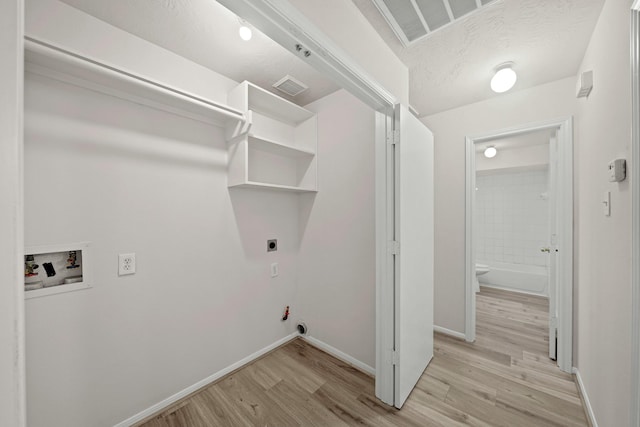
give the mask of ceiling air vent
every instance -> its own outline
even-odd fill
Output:
[[[309,88],[306,85],[294,78],[288,75],[286,76],[273,85],[273,87],[286,94],[291,96],[295,96],[303,92]]]
[[[408,46],[439,29],[491,3],[496,0],[372,0],[391,27],[404,46]]]

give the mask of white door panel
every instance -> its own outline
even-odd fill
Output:
[[[396,110],[396,125],[399,129],[399,142],[395,148],[396,176],[396,239],[399,243],[399,252],[396,256],[396,270],[395,345],[396,355],[395,378],[395,406],[400,408],[404,403],[433,356],[433,294],[434,238],[433,205],[434,196],[433,169],[433,135],[426,126],[411,114],[406,107],[402,106]]]

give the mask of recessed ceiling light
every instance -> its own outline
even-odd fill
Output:
[[[240,20],[239,34],[240,38],[245,41],[249,41],[252,37],[252,30],[244,20]]]
[[[493,146],[488,146],[484,151],[484,156],[488,158],[492,158],[496,156],[497,152],[497,149]]]
[[[517,80],[517,76],[516,72],[512,68],[514,64],[512,62],[508,62],[497,66],[495,70],[495,74],[491,80],[491,88],[494,92],[498,93],[502,93],[507,91],[511,89],[515,84]]]

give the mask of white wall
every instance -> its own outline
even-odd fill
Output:
[[[28,395],[30,426],[107,426],[122,421],[293,332],[295,318],[304,315],[312,335],[370,366],[374,366],[375,258],[373,202],[374,112],[343,90],[312,105],[319,110],[320,192],[317,197],[227,188],[226,146],[221,129],[29,73],[26,91],[26,246],[91,241],[93,253],[94,288],[27,300]],[[28,34],[212,99],[224,101],[233,82],[54,0],[29,1]],[[117,277],[117,254],[125,252],[137,253],[137,274]],[[278,253],[266,253],[266,239],[279,238]],[[292,305],[292,320],[284,324],[280,319],[285,305]],[[269,264],[278,261],[281,275],[270,279]],[[319,277],[333,277],[322,287],[316,286]]]
[[[578,270],[576,279],[579,284],[578,305],[578,365],[599,426],[629,426],[629,407],[631,336],[631,196],[629,179],[619,184],[607,182],[607,163],[614,158],[630,158],[631,130],[631,107],[629,27],[631,0],[606,1],[580,69],[594,71],[594,88],[588,99],[579,99],[577,129],[579,142],[576,146],[578,210]],[[611,217],[605,217],[602,212],[603,191],[611,191]],[[628,164],[631,173],[635,173],[637,165]]]
[[[308,0],[289,0],[289,2],[308,18],[313,24],[330,38],[383,87],[397,98],[400,103],[409,104],[409,70],[392,51],[355,5],[351,1],[335,0],[312,1]]]
[[[23,152],[22,139],[23,39],[23,2],[19,0],[0,1],[0,50],[3,56],[0,66],[0,145],[0,234],[0,306],[0,398],[0,425],[20,427],[25,426],[24,318],[23,289],[17,286],[24,274],[24,261],[22,255],[23,240],[22,167]]]
[[[237,84],[225,77],[158,46],[130,34],[57,0],[26,0],[25,34],[50,43],[63,46],[68,50],[133,73],[151,80],[158,81],[188,93],[193,93],[203,98],[217,102],[226,103],[226,93]]]
[[[222,129],[30,74],[26,89],[25,182],[26,246],[91,241],[93,252],[94,285],[92,289],[27,300],[28,416],[30,426],[109,426],[121,421],[294,332],[292,322],[281,322],[282,310],[293,301],[299,240],[299,204],[296,194],[227,189],[227,154]],[[55,1],[40,0],[29,3],[28,33],[42,35],[49,41],[87,50],[82,52],[211,98],[226,100],[226,90],[236,83]],[[117,254],[125,252],[137,253],[137,272],[134,276],[117,277]],[[279,252],[266,254],[266,239],[279,238]],[[276,260],[280,265],[280,276],[271,280],[268,265]]]
[[[569,78],[525,90],[496,96],[489,100],[465,106],[422,118],[423,122],[434,132],[435,140],[435,229],[435,324],[464,334],[465,320],[465,157],[465,136],[483,134],[496,130],[552,119],[574,115],[576,111],[575,90],[575,78]]]
[[[549,211],[548,192],[548,169],[529,171],[502,171],[479,175],[476,181],[476,207],[475,211],[477,231],[477,243],[476,252],[477,262],[486,263],[491,267],[493,262],[532,265],[546,267],[548,263],[548,255],[539,250],[548,245],[549,227]]]
[[[294,293],[298,230],[298,201],[295,195],[226,189],[226,146],[221,129],[36,76],[28,77],[26,90],[25,199],[26,246],[91,241],[93,252],[93,289],[27,300],[28,411],[31,426],[66,426],[111,426],[226,367],[293,332],[291,323],[280,322],[283,306],[290,304]],[[137,273],[132,276],[117,276],[117,254],[129,252],[137,253]],[[266,254],[266,239],[279,238],[279,252]],[[280,262],[280,276],[270,279],[269,263]]]
[[[493,158],[486,158],[481,151],[476,154],[476,172],[486,171],[505,170],[516,168],[536,168],[543,167],[549,164],[549,144],[541,145],[502,149],[498,151],[498,154]]]
[[[298,311],[293,318],[303,318],[309,328],[309,335],[338,349],[371,367],[375,367],[375,224],[374,189],[375,112],[343,89],[306,107],[318,113],[319,193],[302,197],[300,207],[301,242],[299,260],[297,301]]]

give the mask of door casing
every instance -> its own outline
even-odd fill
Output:
[[[558,336],[557,363],[561,370],[568,373],[572,373],[573,283],[573,121],[571,117],[530,124],[466,137],[466,171],[465,250],[465,338],[469,343],[476,340],[476,301],[473,280],[475,276],[475,242],[473,222],[473,215],[475,208],[474,192],[476,187],[475,144],[506,137],[515,136],[531,132],[557,129],[558,198],[561,202],[557,207],[559,220],[557,226],[559,231],[557,246],[559,250],[557,266],[558,270],[558,297],[557,301],[558,313]]]
[[[638,171],[640,164],[640,0],[634,0],[631,9],[631,28],[630,33],[631,51],[630,55],[632,83],[632,134],[631,163],[632,171],[630,175],[632,196],[632,323],[631,404],[631,426],[640,426],[640,175]]]
[[[0,4],[0,51],[4,54],[0,65],[0,157],[0,229],[0,330],[0,425],[22,427],[26,425],[25,322],[24,288],[23,284],[24,272],[24,227],[23,202],[24,198],[23,181],[23,87],[24,0],[3,0]]]
[[[554,134],[550,141],[549,190],[549,205],[550,231],[551,235],[548,244],[550,250],[549,255],[548,273],[549,283],[548,289],[549,293],[549,358],[553,360],[557,360],[557,309],[558,293],[557,282],[558,284],[557,272],[557,236],[556,232],[559,220],[557,206],[558,200],[556,188],[557,188],[557,151],[558,147],[557,138]]]

